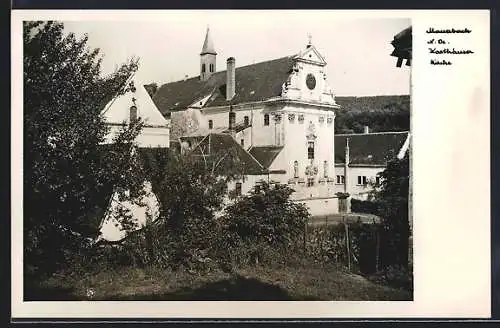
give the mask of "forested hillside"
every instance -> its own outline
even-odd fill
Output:
[[[356,97],[336,97],[336,101],[342,108],[336,112],[335,125],[335,134],[348,133],[362,133],[364,126],[369,126],[371,132],[400,131],[408,131],[410,128],[410,95],[398,95],[396,96],[378,96]]]

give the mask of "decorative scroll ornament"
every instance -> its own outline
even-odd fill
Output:
[[[304,115],[303,114],[299,114],[298,119],[299,122],[302,123],[304,122]]]
[[[274,114],[274,119],[276,123],[280,123],[281,121],[281,114]]]
[[[289,121],[293,122],[295,119],[295,114],[288,114],[288,117]]]
[[[305,174],[308,176],[314,176],[318,174],[318,168],[317,166],[309,165],[306,167]]]
[[[307,135],[306,136],[308,141],[313,141],[317,138],[316,133],[316,131],[314,123],[313,124],[310,120],[307,131]]]
[[[324,123],[324,118],[325,117],[321,116],[319,118],[319,123]]]
[[[327,123],[330,124],[334,123],[333,122],[333,118],[332,117],[328,117],[327,119]]]

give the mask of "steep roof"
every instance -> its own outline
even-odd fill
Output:
[[[335,135],[335,164],[345,163],[345,153],[346,139],[349,138],[349,150],[350,164],[359,165],[378,165],[385,166],[388,161],[396,158],[400,150],[403,146],[408,136],[408,132],[384,132],[380,133],[356,134],[347,134]]]
[[[211,54],[215,55],[217,54],[214,47],[212,40],[210,36],[210,31],[208,27],[207,29],[205,39],[200,55],[207,54]]]
[[[166,126],[168,122],[155,105],[142,83],[133,76],[132,76],[126,81],[134,84],[135,89],[120,95],[116,94],[114,96],[106,105],[102,111],[102,113],[107,123],[117,123],[128,122],[130,118],[128,109],[135,104],[138,112],[138,116],[143,119],[146,124]]]
[[[230,135],[225,133],[210,133],[204,136],[197,136],[181,137],[181,141],[188,140],[194,141],[193,148],[194,155],[202,155],[202,153],[206,155],[212,155],[217,154],[223,156],[229,153],[230,150],[234,150],[235,158],[231,158],[229,157],[220,164],[222,168],[221,170],[224,171],[224,165],[231,165],[237,162],[241,167],[243,173],[249,175],[256,175],[265,174],[266,172],[265,168],[249,153]],[[237,161],[230,162],[235,159]]]
[[[286,82],[293,66],[294,56],[289,56],[281,58],[236,68],[235,73],[236,86],[235,89],[235,95],[232,100],[232,104],[260,101],[279,96],[281,95],[283,82]],[[196,102],[211,94],[213,94],[203,107],[210,107],[227,105],[225,92],[226,86],[226,71],[219,71],[210,76],[208,80],[204,81],[200,80],[199,76],[184,80],[165,84],[160,87],[152,99],[163,115],[167,115],[168,112],[182,110]]]
[[[250,154],[261,163],[261,165],[265,167],[266,169],[270,167],[270,166],[274,160],[276,158],[283,148],[284,147],[270,146],[263,146],[261,147],[252,147],[249,151]]]

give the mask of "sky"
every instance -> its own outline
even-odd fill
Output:
[[[88,47],[101,49],[104,56],[102,66],[103,74],[109,73],[132,56],[139,57],[141,66],[135,76],[145,84],[153,82],[161,84],[199,75],[200,53],[208,26],[217,54],[217,71],[226,69],[226,58],[235,57],[237,67],[296,54],[305,49],[310,35],[312,43],[327,61],[327,72],[330,85],[337,96],[397,95],[410,94],[410,67],[396,68],[396,58],[389,55],[394,50],[390,42],[396,34],[412,24],[409,18],[362,18],[334,17],[327,12],[305,11],[296,12],[292,11],[212,11],[170,12],[161,15],[143,16],[139,10],[132,16],[111,16],[92,19],[64,21],[65,29],[79,35],[87,33],[89,37]]]

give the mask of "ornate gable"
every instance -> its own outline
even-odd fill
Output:
[[[296,56],[296,60],[300,62],[302,62],[323,66],[327,65],[327,63],[325,60],[318,51],[313,45],[309,45],[307,49],[303,51]]]

